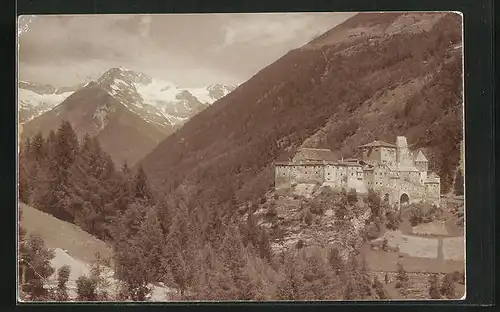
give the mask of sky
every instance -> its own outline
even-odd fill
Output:
[[[233,85],[242,83],[292,49],[297,48],[352,16],[352,13],[267,13],[263,14],[180,14],[158,15],[53,15],[23,16],[19,18],[18,43],[18,71],[20,80],[57,86],[68,86],[95,79],[111,67],[123,67],[139,71],[154,77],[171,81],[181,87],[199,87],[214,83]]]

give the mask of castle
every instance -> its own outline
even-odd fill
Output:
[[[276,162],[275,171],[275,189],[289,188],[297,184],[306,183],[320,184],[337,189],[355,189],[359,193],[367,193],[369,189],[373,189],[380,194],[383,199],[388,201],[390,205],[398,207],[411,203],[424,201],[439,206],[440,196],[440,177],[434,173],[428,172],[428,161],[422,151],[410,151],[405,136],[397,136],[395,144],[377,140],[359,147],[360,159],[337,160],[329,149],[302,148],[298,151],[291,161],[283,162]]]

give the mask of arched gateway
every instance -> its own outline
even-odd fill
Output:
[[[404,193],[402,195],[401,193],[400,200],[400,207],[404,207],[408,205],[409,203],[409,199],[410,201],[408,194]]]

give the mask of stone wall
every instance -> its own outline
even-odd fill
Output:
[[[391,165],[389,166],[394,166],[396,163],[396,158],[397,150],[394,148],[385,147],[381,147],[381,155],[380,161],[384,164]]]
[[[440,184],[438,183],[426,183],[425,186],[425,193],[426,197],[434,199],[439,199],[440,197]]]
[[[283,165],[276,165],[275,170],[275,187],[278,188],[285,188],[290,186],[291,182],[290,172],[291,166]]]
[[[292,182],[299,183],[323,183],[325,170],[324,169],[324,165],[318,164],[314,165],[306,164],[301,165],[297,165],[291,166],[290,173],[290,177]]]

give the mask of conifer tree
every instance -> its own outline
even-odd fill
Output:
[[[47,156],[50,158],[54,158],[55,156],[55,148],[57,144],[57,137],[56,133],[52,130],[51,130],[48,135],[45,142],[47,152]]]
[[[145,220],[142,223],[138,233],[135,239],[136,246],[140,247],[142,254],[141,261],[141,265],[148,269],[147,273],[147,277],[150,282],[157,282],[161,274],[161,259],[163,255],[163,247],[165,244],[164,238],[156,212],[154,209],[150,209],[147,213]]]
[[[151,191],[148,185],[147,178],[147,177],[142,167],[143,166],[139,166],[138,170],[134,177],[133,184],[133,188],[134,196],[139,199],[146,200],[144,201],[150,202],[153,198]]]
[[[55,256],[53,251],[46,248],[44,241],[39,235],[31,234],[20,242],[20,265],[19,265],[21,280],[25,282],[22,285],[22,290],[28,294],[29,294],[32,299],[37,300],[45,298],[48,294],[47,289],[44,288],[44,284],[47,278],[53,274],[55,270],[50,264],[50,262]]]
[[[96,286],[95,280],[92,279],[86,276],[81,276],[76,280],[77,294],[77,299],[80,301],[94,301],[98,300],[98,296],[96,290]]]
[[[31,158],[39,163],[43,161],[46,156],[46,148],[44,139],[41,132],[38,132],[33,138],[31,142],[30,149]]]
[[[328,254],[328,261],[329,263],[336,275],[341,275],[344,270],[344,265],[343,260],[340,255],[339,250],[336,248],[331,248]]]
[[[57,272],[57,280],[56,299],[59,301],[66,301],[69,299],[67,289],[67,282],[68,282],[71,270],[69,266],[67,265],[63,265],[65,266],[60,267]]]
[[[397,282],[396,284],[396,288],[399,288],[401,294],[406,295],[409,279],[408,274],[400,263],[398,263],[398,269],[396,277]]]
[[[68,121],[63,121],[60,126],[56,135],[57,143],[55,154],[57,164],[62,171],[68,170],[71,165],[75,160],[75,158],[79,151],[79,145],[78,140],[76,134],[71,125]]]
[[[246,269],[247,263],[246,257],[240,233],[235,225],[230,225],[227,231],[221,247],[221,251],[225,258],[225,263],[227,266],[232,277],[232,282],[233,280],[235,288],[234,299],[237,300],[247,300],[253,298],[253,286],[251,283],[248,273]]]
[[[298,300],[302,299],[301,288],[303,278],[302,275],[303,273],[302,262],[295,252],[288,251],[284,256],[282,268],[281,277],[278,283],[276,297],[280,300]]]
[[[272,252],[267,231],[263,228],[261,228],[258,240],[259,240],[259,254],[260,258],[264,259],[271,263],[272,257]]]

